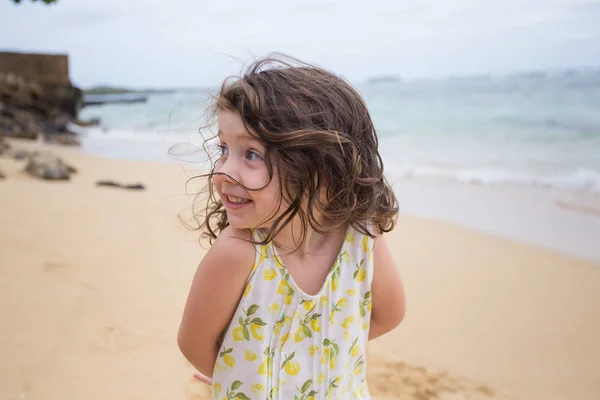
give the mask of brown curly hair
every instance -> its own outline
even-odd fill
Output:
[[[398,211],[397,200],[383,173],[383,164],[379,152],[376,131],[365,103],[357,91],[345,80],[323,69],[280,54],[275,54],[252,63],[241,77],[230,77],[225,80],[208,110],[214,124],[220,108],[238,112],[249,133],[262,142],[267,148],[265,158],[271,182],[276,167],[281,190],[280,204],[284,204],[285,209],[272,223],[263,241],[255,244],[266,244],[296,217],[301,221],[303,233],[299,243],[304,242],[308,226],[321,234],[333,231],[348,223],[363,234],[373,236],[369,229],[371,224],[383,232],[391,231],[395,227]],[[212,173],[195,177],[208,177],[206,206],[192,210],[197,227],[211,243],[223,229],[229,225],[225,208],[213,189]],[[330,223],[326,228],[317,223],[316,210]],[[209,155],[213,172],[215,162]],[[259,190],[262,188],[244,188],[248,190]]]

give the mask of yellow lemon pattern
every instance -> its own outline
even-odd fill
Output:
[[[223,335],[213,373],[212,399],[298,399],[303,400],[326,399],[370,399],[366,379],[365,366],[371,307],[372,253],[373,239],[349,227],[345,235],[344,243],[320,291],[315,295],[308,295],[298,287],[272,242],[258,246],[253,267],[232,320]],[[264,232],[255,229],[252,236],[258,243],[264,239]]]
[[[257,359],[258,357],[258,355],[252,350],[245,350],[245,359],[248,361],[253,361]]]

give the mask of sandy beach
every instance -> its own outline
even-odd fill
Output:
[[[190,378],[193,371],[177,349],[176,334],[192,275],[205,250],[198,245],[196,233],[187,231],[176,215],[189,212],[191,196],[186,193],[185,182],[193,172],[193,166],[100,158],[72,149],[46,146],[80,171],[68,182],[41,181],[22,172],[23,162],[0,156],[0,168],[7,177],[0,184],[0,398],[8,400],[121,399],[208,399],[208,388]],[[434,220],[402,215],[398,229],[387,237],[404,279],[407,293],[407,318],[397,330],[370,343],[368,365],[370,390],[374,399],[566,399],[600,399],[600,264]],[[146,185],[144,192],[96,186],[95,181],[105,179]],[[32,147],[27,143],[11,141],[15,148]]]

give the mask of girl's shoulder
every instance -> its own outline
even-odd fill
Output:
[[[207,257],[222,263],[222,267],[233,270],[243,270],[248,269],[248,272],[253,264],[256,252],[254,246],[251,241],[252,239],[252,231],[245,229],[238,229],[231,226],[228,226],[219,234],[210,248],[207,253]]]

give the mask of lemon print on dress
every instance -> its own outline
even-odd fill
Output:
[[[308,313],[303,320],[300,321],[299,327],[296,331],[294,337],[294,342],[300,342],[307,337],[311,338],[313,332],[321,332],[321,327],[318,318],[322,315],[317,313],[315,314]],[[310,330],[312,326],[312,331]]]
[[[319,300],[319,302],[321,306],[325,306],[327,305],[329,301],[327,296],[323,295],[322,295]]]
[[[297,343],[303,341],[307,336],[306,332],[309,332],[309,335],[311,335],[309,328],[308,328],[304,326],[300,326],[297,330],[294,335],[294,341]]]
[[[252,287],[251,283],[248,283],[244,291],[243,296],[243,297],[247,297],[250,292]]]
[[[327,338],[323,340],[323,352],[321,356],[321,360],[320,361],[323,366],[328,364],[331,369],[335,368],[336,363],[339,352],[339,347],[334,340],[331,340]]]
[[[343,376],[340,375],[334,379],[330,379],[330,380],[327,391],[327,398],[328,400],[332,398],[331,396],[332,396],[333,389],[338,388],[342,385],[342,382]]]
[[[294,292],[293,290],[288,283],[286,279],[282,279],[279,284],[278,286],[277,293],[285,295],[285,304],[289,305],[293,296]]]
[[[326,378],[324,373],[320,373],[317,378],[317,383],[319,384],[323,384],[321,383],[325,382]]]
[[[366,276],[366,271],[364,267],[364,259],[362,260],[356,264],[356,269],[353,275],[353,278],[357,280],[358,282],[362,282],[365,280]]]
[[[273,259],[278,268],[282,269],[284,266],[283,262],[281,260],[278,256],[274,255],[273,255],[272,259]]]
[[[359,337],[356,337],[352,343],[352,344],[349,350],[349,355],[350,353],[351,357],[357,357],[360,353],[360,345],[356,342],[358,342]]]
[[[253,337],[258,340],[262,341],[263,339],[263,326],[257,324],[253,322],[252,322],[250,326],[250,330]]]
[[[333,292],[336,292],[339,286],[339,281],[341,273],[341,271],[339,265],[340,263],[338,258],[338,261],[336,262],[336,266],[332,274],[331,279],[331,288]]]
[[[367,254],[369,261],[372,259],[372,255],[370,246],[369,245],[369,237],[365,235],[362,240],[362,245],[363,251]]]
[[[268,310],[270,314],[276,314],[278,313],[280,309],[280,305],[278,303],[274,303],[269,306]]]
[[[282,314],[280,319],[276,321],[273,332],[275,333],[273,334],[279,335],[282,328],[290,325],[292,321],[292,318],[283,314]]]
[[[282,371],[283,370],[289,375],[295,376],[296,374],[297,376],[300,371],[300,365],[297,361],[292,361],[295,355],[295,352],[292,352],[290,355],[286,356],[284,361],[281,366]]]
[[[216,382],[214,384],[213,382],[212,389],[213,391],[218,397],[222,390],[222,387],[220,383]]]
[[[268,359],[266,359],[260,364],[258,370],[258,374],[263,375],[267,374],[268,370]],[[269,371],[269,376],[271,375]]]
[[[268,249],[266,245],[261,245],[259,248],[259,252],[260,256],[259,260],[258,265],[262,264],[263,261],[269,257],[269,254]]]
[[[289,339],[290,333],[288,332],[280,338],[280,348],[283,347],[283,346],[287,341]]]
[[[245,399],[249,400],[250,399],[245,393],[236,391],[243,385],[243,381],[235,380],[227,390],[227,397],[224,399]]]
[[[311,320],[310,325],[311,326],[313,331],[316,332],[320,332],[321,330],[321,328],[319,320],[315,318]]]
[[[345,241],[351,243],[351,244],[355,244],[355,241],[354,236],[350,231],[345,237]]]
[[[360,315],[361,317],[365,317],[367,311],[371,312],[371,306],[372,300],[371,295],[371,291],[367,291],[366,293],[362,294],[361,295],[362,299],[359,306],[360,308]]]
[[[355,318],[354,315],[350,315],[342,322],[341,326],[345,329],[349,329],[350,325],[354,322]]]
[[[272,268],[269,268],[264,271],[263,276],[264,280],[269,281],[273,280],[276,276],[277,275],[277,271],[276,270]]]
[[[257,383],[255,383],[251,385],[251,390],[256,396],[260,396],[265,390],[265,386],[263,384]]]
[[[339,285],[339,281],[341,273],[340,267],[341,261],[347,262],[351,262],[352,259],[350,255],[347,251],[345,251],[337,257],[335,263],[334,269],[331,278],[331,288],[333,292],[336,292]]]
[[[258,356],[254,351],[250,350],[245,350],[244,355],[245,353],[245,359],[248,361],[253,361],[257,359],[258,357]]]
[[[333,292],[336,292],[339,285],[339,280],[338,275],[334,272],[331,279],[331,287]]]
[[[233,335],[234,341],[241,341],[245,339],[244,336],[244,328],[243,326],[239,326],[233,330]]]
[[[364,366],[365,362],[364,361],[364,357],[361,355],[356,361],[353,368],[353,375],[356,376],[362,374],[364,370]]]
[[[258,369],[258,373],[259,375],[263,375],[272,376],[273,354],[274,356],[275,349],[271,350],[271,348],[267,347],[263,353],[266,357],[263,362],[259,365]]]
[[[220,371],[224,371],[227,370],[227,366],[221,364],[217,361],[215,364],[215,368]]]
[[[296,387],[299,393],[299,395],[295,395],[294,397],[295,399],[306,400],[314,400],[315,397],[318,393],[319,392],[313,389],[312,390],[313,383],[313,379],[309,379],[305,381],[301,387]]]
[[[250,341],[251,334],[254,339],[262,341],[263,339],[263,328],[266,324],[260,317],[251,317],[261,307],[253,303],[247,310],[242,310],[246,316],[245,320],[241,315],[238,319],[239,326],[233,330],[233,337],[234,341]]]
[[[341,298],[337,303],[333,304],[332,305],[332,310],[331,308],[329,320],[332,326],[334,323],[336,313],[338,313],[345,309],[349,301],[345,298]]]
[[[233,350],[233,348],[227,348],[225,349],[219,353],[219,357],[223,359],[223,361],[228,367],[233,368],[235,367],[236,361],[234,357],[230,354]]]
[[[300,301],[300,303],[304,309],[304,310],[309,311],[311,311],[316,305],[317,304],[316,301],[310,300],[304,300],[304,299]]]

